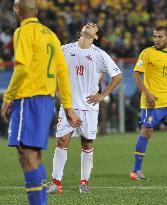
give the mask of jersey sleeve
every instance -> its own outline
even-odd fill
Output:
[[[57,56],[56,54],[57,61],[56,65],[57,69],[57,77],[59,92],[60,92],[61,102],[62,103],[64,108],[72,108],[72,95],[70,83],[68,71],[68,67],[63,53],[62,50],[60,43],[58,39],[56,39],[57,49]]]
[[[15,56],[15,60],[14,71],[9,85],[7,90],[4,95],[4,101],[6,102],[10,102],[15,99],[15,97],[17,94],[19,88],[22,84],[24,80],[27,76],[28,66],[30,64],[32,56],[32,49],[30,39],[32,38],[28,38],[27,33],[25,36],[23,31],[21,34],[21,30],[20,28],[16,30],[14,34],[14,44]]]
[[[14,100],[20,86],[21,86],[24,81],[24,80],[27,76],[27,71],[26,66],[25,66],[21,64],[16,64],[18,65],[15,65],[14,71],[11,79],[7,90],[6,91],[4,95],[4,101],[6,102],[10,102]]]
[[[148,61],[148,53],[146,49],[144,50],[140,53],[140,54],[136,64],[134,68],[134,71],[145,72],[145,69],[147,65]]]
[[[105,51],[101,51],[101,55],[100,59],[101,57],[100,61],[101,63],[99,64],[100,66],[101,71],[109,74],[110,77],[113,77],[121,73],[121,71],[116,64],[111,58]]]

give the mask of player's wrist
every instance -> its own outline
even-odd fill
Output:
[[[66,117],[67,116],[71,115],[69,114],[72,113],[73,109],[71,108],[67,108],[63,109],[65,110]]]
[[[12,100],[5,97],[4,96],[3,102],[8,104],[12,102]]]

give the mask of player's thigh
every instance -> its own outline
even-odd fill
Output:
[[[59,113],[58,122],[56,128],[56,137],[58,141],[59,139],[57,138],[61,138],[65,136],[69,136],[67,135],[71,133],[77,128],[73,128],[69,123],[66,116],[64,109],[61,106]],[[63,139],[62,140],[63,142]]]
[[[165,117],[164,108],[158,108],[152,109],[148,108],[146,109],[142,109],[141,112],[141,119],[140,123],[145,127],[149,128],[153,128],[161,122],[164,118]]]
[[[97,130],[98,118],[98,111],[86,111],[82,113],[82,125],[80,126],[79,133],[81,135],[85,138],[87,139],[94,140],[96,139]]]

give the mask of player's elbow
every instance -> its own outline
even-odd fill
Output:
[[[29,73],[28,72],[27,66],[19,63],[20,64],[15,65],[15,70],[21,74],[19,75],[25,76]]]
[[[123,75],[121,74],[117,74],[119,75],[115,76],[115,78],[119,84],[123,79]]]

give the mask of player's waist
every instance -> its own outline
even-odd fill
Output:
[[[85,112],[94,111],[98,112],[99,110],[99,106],[96,106],[96,108],[88,107],[84,108],[80,107],[81,108],[73,106],[73,109],[77,111],[81,111]],[[61,107],[63,110],[63,106],[61,103]]]
[[[14,99],[17,99],[15,100],[19,99],[32,97],[37,96],[49,96],[54,97],[54,94],[56,93],[52,92],[43,92],[41,91],[33,92],[28,91],[24,93],[20,93],[16,94]]]
[[[96,110],[88,109],[79,109],[75,108],[73,109],[77,111],[81,111],[86,112],[84,111],[88,112],[92,111],[96,111],[96,112],[100,110],[98,110],[94,109]]]
[[[159,102],[155,101],[155,107],[153,108],[163,108],[167,107],[167,101],[166,103],[164,102]],[[140,106],[141,109],[149,108],[148,104],[144,101],[141,101]]]

